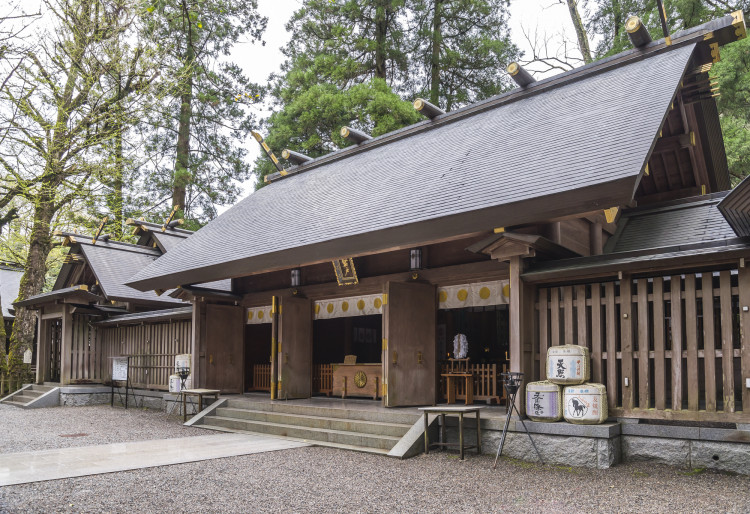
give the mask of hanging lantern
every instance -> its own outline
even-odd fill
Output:
[[[291,270],[291,286],[294,287],[299,287],[301,284],[301,270],[298,268],[296,268]]]
[[[413,271],[422,269],[422,249],[420,248],[410,250],[410,270]]]

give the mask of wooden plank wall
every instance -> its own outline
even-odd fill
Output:
[[[111,362],[109,357],[132,356],[129,374],[133,387],[160,390],[169,390],[169,376],[174,373],[174,360],[176,355],[191,353],[191,320],[176,320],[171,322],[101,328],[99,331],[103,357],[102,361],[101,378],[108,381],[111,377]]]
[[[85,383],[102,381],[102,351],[101,346],[96,344],[97,329],[89,324],[90,317],[82,314],[72,314],[72,335],[70,347],[70,365],[67,377],[62,377],[66,383]]]
[[[750,375],[750,313],[742,308],[750,306],[750,270],[740,269],[703,273],[675,273],[670,275],[635,279],[625,276],[621,280],[602,283],[539,288],[537,305],[538,362],[534,367],[536,380],[545,380],[546,351],[549,347],[564,344],[579,344],[589,348],[592,360],[592,381],[606,384],[611,415],[621,417],[742,422],[750,421],[750,391],[744,385]]]

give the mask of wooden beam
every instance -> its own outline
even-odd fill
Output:
[[[520,276],[523,272],[524,260],[519,256],[510,257],[510,292],[509,313],[510,335],[510,371],[524,373],[524,383],[521,390],[525,390],[525,386],[532,376],[533,353],[534,329],[533,317],[535,312],[534,305],[535,288],[522,280]],[[522,417],[525,412],[525,403],[521,394],[516,398],[516,405]]]
[[[680,149],[689,148],[694,145],[695,136],[690,134],[679,134],[679,135],[664,137],[658,139],[654,148],[653,154],[668,153],[679,151]]]
[[[741,380],[743,413],[750,413],[750,388],[747,387],[747,381],[750,380],[750,269],[743,265],[738,268],[739,311],[740,323],[741,355]]]

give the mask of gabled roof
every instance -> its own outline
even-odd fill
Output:
[[[86,259],[98,281],[103,293],[108,300],[131,302],[135,301],[148,302],[169,303],[173,304],[181,302],[167,296],[159,296],[153,291],[142,292],[125,285],[136,272],[146,267],[162,255],[158,250],[120,243],[98,241],[94,246],[91,241],[76,235],[76,240],[80,245],[81,251]]]
[[[482,104],[482,109],[445,116],[444,121],[405,134],[382,145],[364,143],[360,149],[269,185],[236,205],[130,280],[132,286],[145,290],[244,275],[427,242],[471,232],[538,221],[540,216],[562,216],[625,204],[631,200],[646,161],[694,50],[694,43],[645,54],[632,53],[630,62],[605,62],[570,75],[549,88],[543,80],[528,87],[525,92]]]
[[[623,213],[619,221],[617,230],[607,243],[604,253],[611,253],[686,245],[731,239],[737,236],[722,215],[718,208],[719,203],[727,196],[727,191],[710,195],[689,198],[657,205],[628,210]]]
[[[23,274],[23,269],[11,266],[0,264],[0,295],[2,318],[13,318],[14,314],[11,312],[13,308],[13,303],[17,297],[20,287],[20,281]]]
[[[100,296],[94,294],[88,291],[87,285],[78,285],[42,293],[14,303],[15,307],[23,307],[34,306],[52,302],[62,300],[68,303],[74,303],[87,304],[103,300]]]

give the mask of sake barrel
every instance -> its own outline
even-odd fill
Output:
[[[551,346],[547,353],[547,380],[557,384],[565,385],[582,384],[590,379],[590,361],[588,348],[582,346],[572,345]]]
[[[584,383],[586,384],[564,387],[563,400],[564,417],[566,421],[575,424],[599,424],[604,422],[608,416],[608,408],[606,388],[604,385],[595,383]]]
[[[180,392],[180,388],[181,382],[180,377],[177,375],[170,375],[169,378],[169,392],[171,393],[175,393]]]
[[[526,412],[528,417],[534,421],[547,422],[554,422],[559,421],[562,417],[562,395],[561,386],[548,381],[529,382],[526,387]]]

